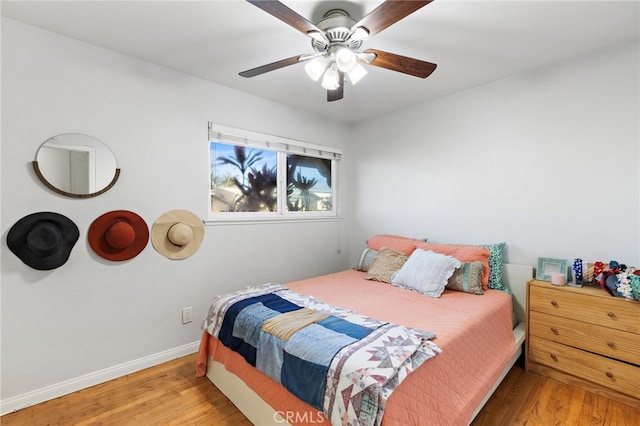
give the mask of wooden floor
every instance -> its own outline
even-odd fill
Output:
[[[0,417],[1,426],[54,425],[188,425],[234,426],[251,425],[248,421],[207,378],[194,378],[195,355],[190,355],[158,366]],[[640,410],[618,403],[524,370],[522,364],[518,362],[510,372],[472,424],[474,426],[519,425],[603,425],[640,426]]]

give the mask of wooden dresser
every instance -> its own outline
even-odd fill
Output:
[[[527,298],[526,369],[566,383],[578,386],[590,391],[640,408],[640,302],[626,300],[611,296],[599,287],[586,287],[555,286],[543,281],[531,280],[527,286]]]

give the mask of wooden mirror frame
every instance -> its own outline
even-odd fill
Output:
[[[38,162],[34,160],[32,163],[35,172],[37,176],[43,184],[53,191],[57,193],[68,197],[77,198],[91,198],[100,195],[104,193],[113,187],[117,181],[120,175],[120,168],[116,168],[115,171],[114,176],[110,183],[102,189],[98,191],[93,193],[83,194],[73,193],[67,192],[58,188],[49,182],[43,175],[40,170]]]

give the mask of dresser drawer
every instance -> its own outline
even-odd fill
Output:
[[[640,367],[635,366],[570,347],[530,335],[528,353],[530,360],[573,375],[636,398],[640,395]]]
[[[581,293],[582,289],[554,288],[531,285],[529,291],[529,311],[535,311],[586,322],[601,326],[622,330],[634,333],[640,333],[640,304],[638,303],[610,296],[601,289],[602,295],[592,292],[600,289],[588,289],[591,293]]]
[[[530,335],[560,343],[631,363],[640,365],[640,335],[615,329],[598,326],[593,324],[547,314],[535,311],[530,311]]]

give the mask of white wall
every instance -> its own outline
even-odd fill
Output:
[[[435,242],[474,244],[507,241],[506,258],[511,262],[536,266],[538,257],[608,261],[613,260],[640,267],[639,46],[636,42],[570,60],[360,123],[353,129],[352,174],[351,259],[357,259],[366,238],[375,233],[393,233],[425,238]]]
[[[142,216],[150,227],[163,212],[177,208],[188,209],[206,218],[209,180],[207,126],[208,121],[341,148],[348,160],[348,127],[338,124],[327,126],[325,118],[293,109],[128,57],[30,27],[7,19],[2,19],[2,245],[2,401],[27,395],[30,402],[42,395],[28,394],[126,363],[196,342],[200,339],[200,323],[214,295],[251,284],[285,282],[348,268],[347,221],[288,224],[207,226],[202,247],[193,257],[173,262],[155,252],[150,243],[138,257],[122,263],[109,262],[95,255],[86,242],[86,232],[92,221],[104,212],[119,209],[131,210]],[[72,199],[59,196],[38,181],[31,167],[39,145],[51,136],[69,132],[89,134],[111,147],[123,172],[113,190],[92,199]],[[6,235],[11,226],[24,215],[39,211],[53,211],[66,215],[78,225],[81,234],[66,265],[51,271],[37,271],[27,267],[6,248]],[[193,306],[194,323],[181,325],[181,307]],[[349,177],[347,167],[341,169],[346,201]]]

